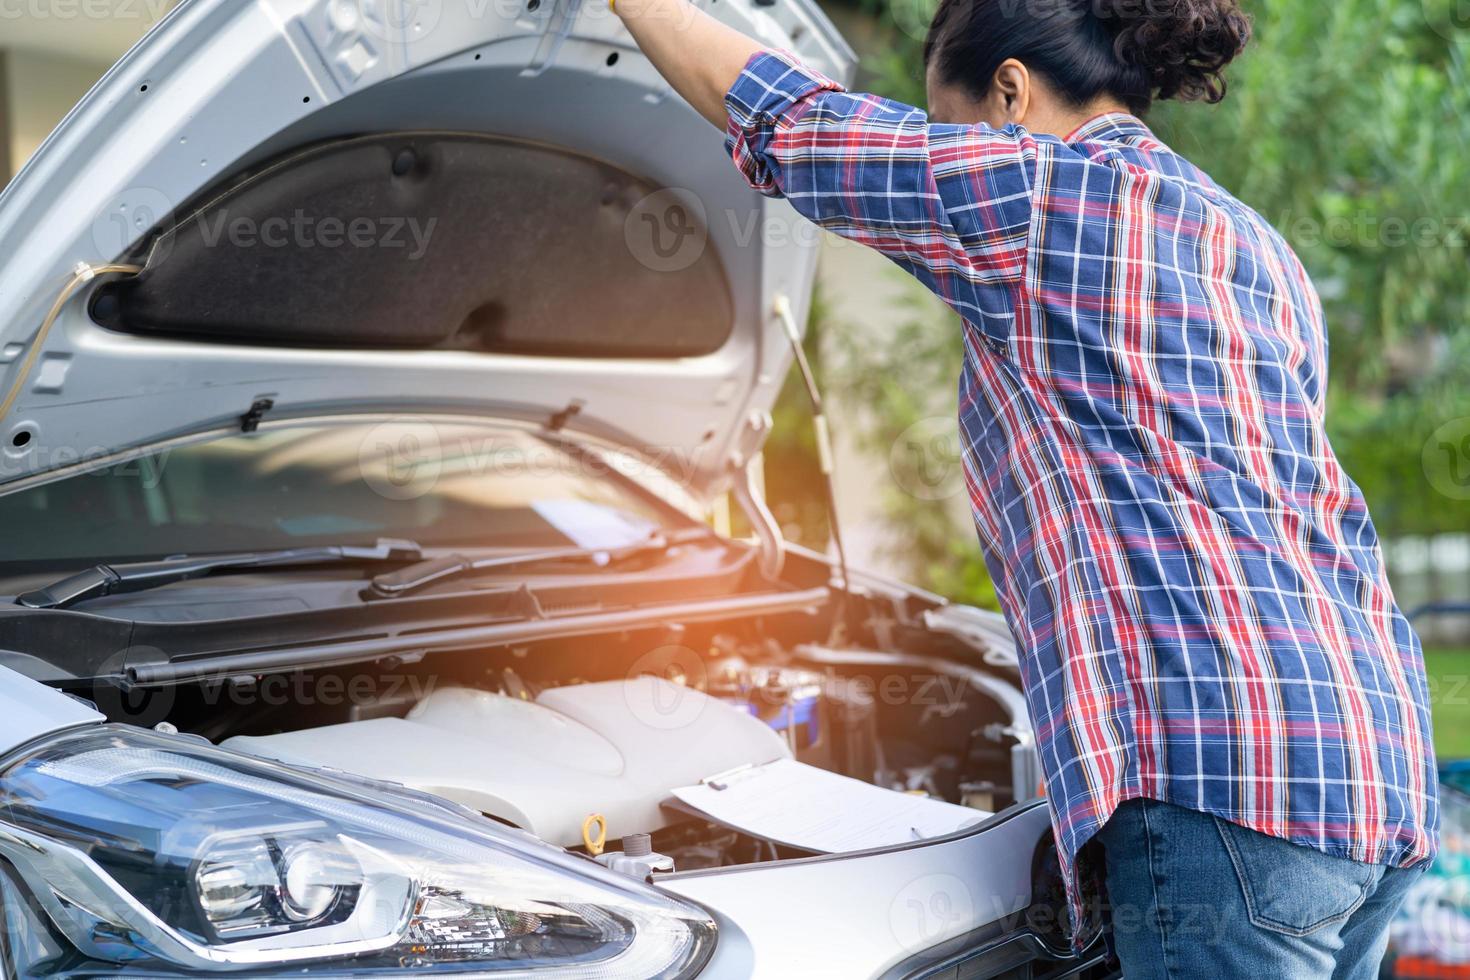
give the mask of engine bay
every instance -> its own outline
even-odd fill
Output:
[[[631,863],[633,873],[698,870],[809,856],[810,851],[760,838],[677,806],[671,791],[728,772],[788,759],[889,791],[967,807],[977,819],[1035,797],[1034,758],[1013,672],[973,645],[931,630],[892,630],[888,651],[773,640],[768,622],[739,621],[696,627],[571,638],[525,646],[397,658],[353,667],[224,677],[168,688],[138,689],[98,705],[113,719],[177,729],[239,751],[309,768],[335,770],[432,793],[558,846],[596,855],[605,836],[608,854],[656,857]]]
[[[730,705],[655,677],[545,689],[533,700],[462,687],[433,690],[403,717],[390,716],[276,735],[227,738],[223,746],[289,763],[346,770],[429,792],[528,831],[553,844],[570,847],[582,844],[585,819],[598,814],[612,832],[653,833],[676,822],[661,805],[672,789],[717,774],[790,756],[788,745],[771,727]]]

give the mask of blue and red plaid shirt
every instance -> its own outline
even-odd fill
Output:
[[[922,110],[854,93],[778,54],[755,56],[727,95],[730,152],[754,188],[783,197],[812,222],[888,254],[962,316],[965,359],[959,401],[965,472],[975,523],[1021,656],[1022,672],[1069,889],[1079,849],[1126,799],[1147,797],[1210,813],[1261,832],[1363,862],[1411,866],[1434,854],[1439,810],[1427,687],[1419,641],[1393,600],[1375,532],[1359,490],[1340,467],[1325,435],[1326,333],[1320,300],[1292,249],[1266,222],[1125,114],[1098,116],[1063,141],[1019,128],[930,124]]]

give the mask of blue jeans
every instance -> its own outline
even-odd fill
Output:
[[[1378,977],[1388,938],[1388,926],[1419,872],[1365,864],[1324,854],[1202,813],[1153,800],[1136,800],[1123,804],[1097,837],[1104,849],[1115,946],[1126,980],[1200,978],[1210,980],[1371,980]]]

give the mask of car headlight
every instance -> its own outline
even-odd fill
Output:
[[[191,739],[110,726],[61,735],[32,750],[0,775],[0,856],[66,946],[66,957],[144,969],[151,975],[282,968],[359,976],[405,970],[511,978],[687,977],[698,971],[713,950],[714,925],[702,911],[528,836],[402,790],[317,775],[231,753]],[[57,944],[33,943],[29,955],[54,954]],[[46,975],[61,971],[32,963],[30,970]]]

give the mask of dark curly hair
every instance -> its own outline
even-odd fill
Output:
[[[1082,107],[1107,94],[1117,98],[1136,114],[1144,114],[1156,99],[1222,101],[1228,88],[1222,72],[1250,41],[1251,22],[1235,0],[941,0],[924,43],[924,62],[935,69],[939,82],[960,85],[977,98],[984,96],[1002,62],[1013,57],[1042,75],[1075,106]]]

